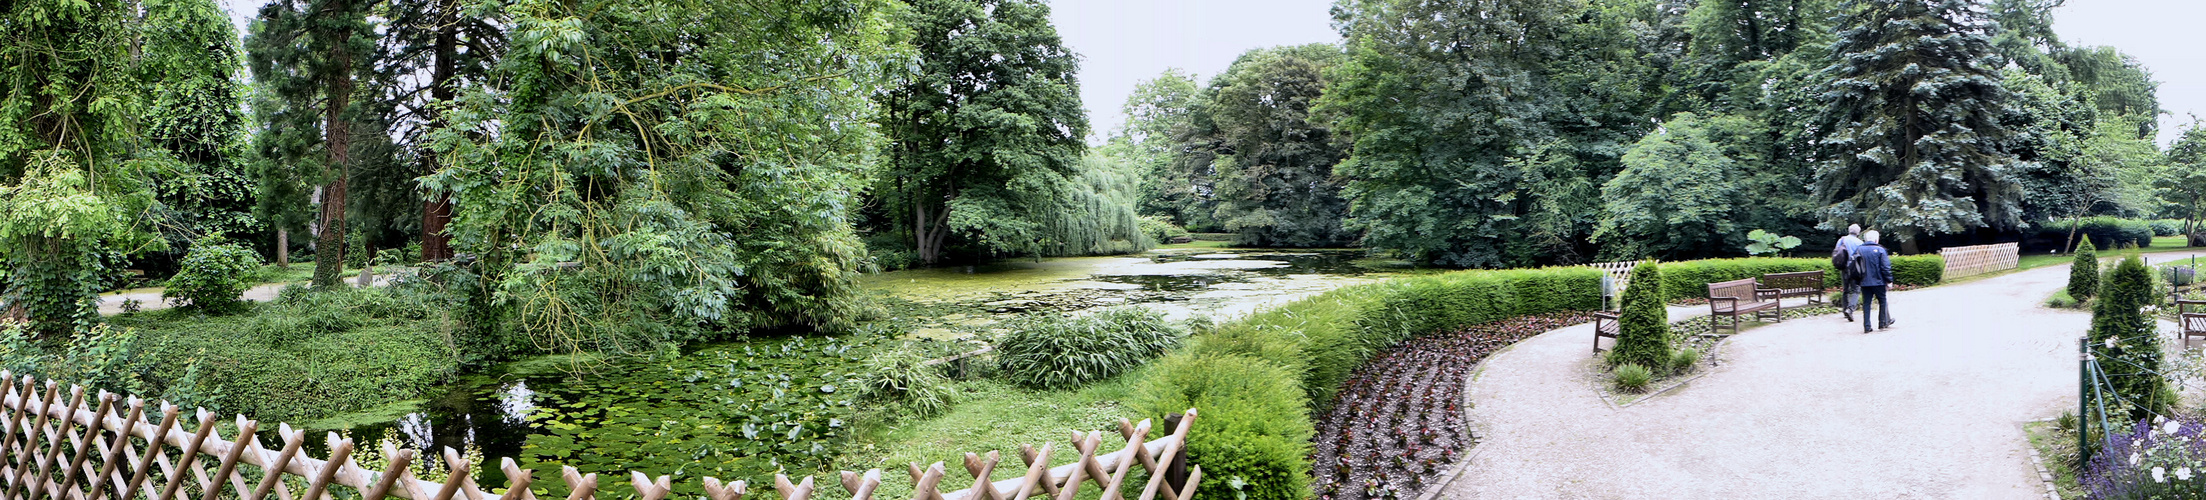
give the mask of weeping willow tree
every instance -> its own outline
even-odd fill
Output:
[[[1106,155],[1092,153],[1084,157],[1075,177],[1062,181],[1049,201],[1055,205],[1043,220],[1044,253],[1051,255],[1109,255],[1144,251],[1154,247],[1155,241],[1140,229],[1137,207],[1141,199],[1140,184],[1148,165],[1119,160]]]

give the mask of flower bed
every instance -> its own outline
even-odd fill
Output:
[[[2095,454],[2083,472],[2079,482],[2092,499],[2198,498],[2206,497],[2206,436],[2202,436],[2206,424],[2193,417],[2181,417],[2172,420],[2156,417],[2149,421],[2140,421],[2127,432],[2110,436],[2105,446]]]
[[[1472,442],[1462,407],[1464,386],[1472,369],[1486,356],[1523,339],[1569,325],[1584,323],[1590,317],[1584,312],[1566,312],[1521,317],[1469,327],[1460,331],[1418,337],[1375,357],[1342,383],[1335,404],[1320,418],[1314,456],[1319,499],[1348,500],[1413,496],[1447,469]]]

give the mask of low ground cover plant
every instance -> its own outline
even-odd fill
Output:
[[[1028,388],[1068,389],[1115,376],[1140,365],[1179,345],[1183,330],[1162,318],[1161,314],[1147,308],[1128,307],[1107,310],[1083,317],[1043,316],[1020,322],[994,343],[1004,378]]]
[[[2206,424],[2194,417],[2180,416],[2172,419],[2161,417],[2139,420],[2125,432],[2110,435],[2103,446],[2084,467],[2078,480],[2090,498],[2104,500],[2198,498],[2206,497],[2206,435]]]
[[[1318,417],[1314,459],[1317,495],[1321,498],[1348,500],[1412,497],[1446,470],[1472,442],[1461,406],[1464,385],[1472,369],[1487,356],[1531,336],[1588,320],[1584,312],[1564,312],[1521,317],[1420,337],[1378,355],[1343,382],[1337,402]]]

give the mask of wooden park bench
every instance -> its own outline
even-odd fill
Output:
[[[1720,316],[1731,317],[1731,334],[1738,334],[1738,314],[1753,314],[1757,320],[1766,318],[1781,322],[1781,311],[1778,307],[1778,290],[1761,288],[1754,278],[1707,284],[1710,309],[1711,334],[1717,333],[1722,326],[1716,319]]]
[[[1598,355],[1601,350],[1601,338],[1610,338],[1612,347],[1620,332],[1620,313],[1602,311],[1593,313],[1593,323],[1595,337],[1592,350],[1593,354]]]
[[[2206,338],[2206,312],[2193,312],[2192,307],[2199,307],[2206,310],[2206,300],[2177,299],[2175,303],[2177,307],[2178,319],[2181,329],[2181,339],[2187,341],[2195,336]]]
[[[1778,291],[1778,299],[1798,297],[1808,297],[1811,304],[1823,304],[1825,299],[1823,289],[1825,275],[1823,271],[1796,272],[1764,274],[1759,280],[1760,287]]]

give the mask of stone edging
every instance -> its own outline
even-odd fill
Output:
[[[2044,460],[2036,446],[2029,442],[2028,430],[2026,426],[2031,423],[2040,422],[2054,422],[2056,418],[2047,418],[2038,420],[2026,421],[2017,424],[2024,431],[2024,443],[2029,452],[2031,463],[2046,490],[2046,497],[2051,500],[2061,500],[2057,487],[2055,479],[2049,470],[2044,464]]]

